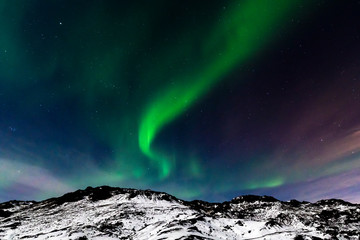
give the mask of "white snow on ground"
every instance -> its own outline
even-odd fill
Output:
[[[197,238],[195,239],[280,239],[293,239],[300,234],[306,239],[312,239],[309,237],[318,237],[324,239],[331,239],[330,235],[317,229],[320,225],[316,223],[305,224],[298,219],[303,216],[310,219],[314,214],[314,210],[307,209],[307,205],[295,214],[291,208],[283,207],[281,202],[236,202],[230,204],[232,210],[228,211],[226,209],[216,213],[206,213],[181,200],[164,198],[162,193],[153,192],[149,195],[125,193],[121,194],[116,194],[107,199],[95,201],[86,196],[77,201],[58,204],[48,201],[31,204],[23,204],[6,210],[16,212],[8,218],[0,218],[0,239],[4,240],[23,239],[70,239],[74,240],[89,239],[131,239],[148,240]],[[248,211],[246,217],[237,218],[235,212]],[[348,206],[340,205],[336,207],[339,211],[350,211]],[[221,208],[212,206],[208,212]],[[354,212],[358,211],[358,206],[354,206]],[[323,206],[320,206],[318,211],[323,211]],[[355,222],[355,230],[360,224]],[[352,236],[348,239],[359,239]],[[328,205],[326,210],[330,210]]]

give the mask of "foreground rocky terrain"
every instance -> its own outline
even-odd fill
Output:
[[[334,199],[320,201],[313,203],[296,201],[282,202],[272,197],[247,195],[238,197],[224,203],[210,203],[202,201],[183,201],[165,193],[143,190],[115,188],[104,186],[96,188],[89,188],[66,194],[58,198],[54,198],[39,202],[29,201],[11,201],[0,204],[0,239],[71,239],[75,240],[98,239],[144,239],[148,240],[163,239],[360,239],[360,205]]]

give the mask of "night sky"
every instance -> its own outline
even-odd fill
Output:
[[[164,191],[184,199],[200,199],[210,201],[223,201],[242,194],[271,195],[282,200],[294,199],[314,201],[325,198],[339,198],[360,203],[360,1],[292,0],[239,0],[235,1],[171,0],[136,1],[98,0],[0,0],[0,202],[12,199],[40,200],[89,186],[107,185]]]

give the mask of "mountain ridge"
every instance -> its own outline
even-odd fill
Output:
[[[71,239],[75,240],[88,239],[265,239],[359,239],[360,233],[360,205],[352,203],[339,199],[330,199],[320,200],[314,203],[294,200],[282,201],[270,196],[242,195],[221,203],[213,203],[200,200],[186,201],[164,192],[126,188],[117,188],[106,186],[90,187],[65,194],[61,196],[40,201],[11,201],[0,203],[0,239]]]

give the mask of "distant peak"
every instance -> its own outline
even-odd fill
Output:
[[[231,200],[231,202],[254,202],[258,201],[267,202],[279,202],[279,200],[273,197],[264,195],[265,196],[251,195],[241,195],[243,196],[239,196]]]
[[[142,190],[127,188],[122,188],[106,186],[93,187],[89,186],[83,190],[77,190],[73,192],[67,193],[57,198],[52,198],[44,201],[54,203],[58,205],[68,202],[74,202],[82,200],[86,198],[91,201],[95,201],[104,200],[116,195],[123,194],[127,194],[129,199],[134,198],[138,196],[142,196],[150,199],[155,198],[160,200],[177,201],[182,201],[171,195],[164,192],[160,192],[154,191],[148,189],[146,190]]]

